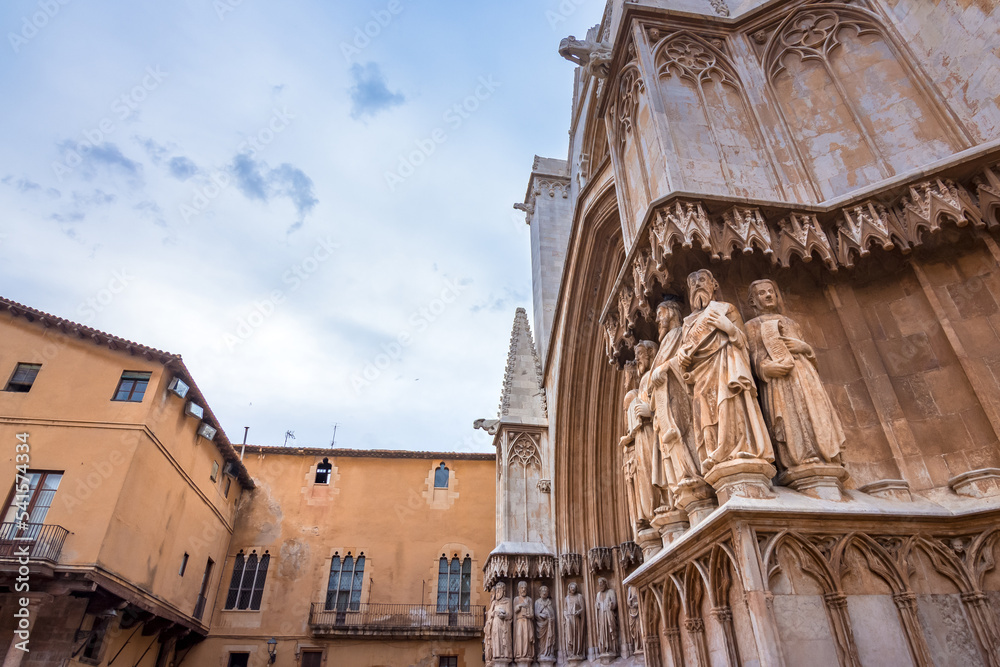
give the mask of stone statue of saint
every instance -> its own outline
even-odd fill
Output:
[[[492,648],[492,660],[496,663],[508,662],[512,659],[513,651],[512,633],[513,615],[513,610],[510,598],[506,594],[506,586],[504,582],[498,582],[494,588],[494,597],[492,607],[492,621],[490,629],[490,633]]]
[[[607,580],[603,577],[598,579],[595,609],[596,615],[597,637],[597,647],[599,655],[603,657],[618,656],[618,627],[617,600],[615,591],[609,588]]]
[[[625,481],[627,507],[630,524],[633,530],[633,536],[637,535],[639,528],[639,519],[636,486],[636,466],[634,446],[634,433],[637,429],[637,425],[632,416],[631,406],[638,392],[635,361],[633,360],[624,364],[624,387],[626,392],[623,402],[627,434],[620,439],[623,458],[623,474]]]
[[[487,665],[492,664],[493,659],[492,636],[492,627],[494,614],[496,603],[495,590],[491,594],[490,601],[485,612],[485,620],[483,636],[484,660]]]
[[[807,344],[797,323],[783,314],[784,303],[777,286],[772,280],[757,280],[749,286],[749,302],[758,316],[746,324],[751,356],[757,376],[761,382],[760,402],[776,447],[779,462],[786,468],[815,463],[831,463],[840,453],[845,438],[840,420],[818,375],[814,350]]]
[[[654,430],[659,448],[666,481],[672,487],[682,480],[700,478],[700,469],[693,429],[690,395],[676,356],[681,346],[683,335],[681,304],[679,300],[666,300],[657,307],[656,318],[660,339],[659,349],[653,363],[650,379]]]
[[[640,602],[638,592],[634,586],[629,586],[627,596],[628,618],[628,632],[633,652],[637,652],[642,650],[642,642],[640,616]]]
[[[550,592],[548,586],[542,586],[539,591],[539,597],[535,600],[534,611],[537,646],[537,658],[539,662],[556,662],[556,614],[553,603],[550,597]]]
[[[653,429],[649,389],[649,371],[657,350],[657,344],[652,341],[641,341],[635,348],[636,372],[640,379],[638,388],[627,407],[627,421],[629,431],[622,443],[630,439],[633,444],[633,451],[635,472],[634,481],[634,491],[637,517],[636,521],[637,531],[648,528],[660,501],[659,489],[653,483],[661,481],[662,469],[659,465],[659,451],[655,441]]]
[[[693,387],[692,406],[696,440],[703,474],[718,464],[739,459],[755,459],[773,463],[774,457],[771,442],[756,397],[756,388],[751,371],[747,339],[739,312],[732,304],[716,300],[719,285],[711,272],[703,269],[689,274],[687,282],[692,313],[684,320],[681,349],[677,353],[680,368],[685,372],[685,379]]]
[[[522,580],[518,585],[518,594],[513,601],[514,621],[514,661],[519,664],[523,662],[530,665],[535,656],[535,641],[534,608],[532,598],[528,596],[528,583]]]
[[[567,659],[585,659],[586,648],[585,641],[585,619],[584,612],[585,606],[583,596],[578,591],[578,587],[575,582],[571,582],[568,587],[568,593],[565,598],[563,611],[565,628],[564,636],[565,638]]]

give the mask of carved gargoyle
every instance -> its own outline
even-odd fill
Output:
[[[610,45],[605,42],[597,42],[591,39],[579,40],[571,36],[561,40],[558,52],[560,56],[584,68],[586,74],[602,79],[606,78],[609,72],[612,54]]]
[[[478,419],[474,421],[473,428],[476,429],[481,429],[485,431],[490,435],[495,435],[499,424],[499,420],[489,419]]]

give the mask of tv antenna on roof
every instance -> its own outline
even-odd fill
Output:
[[[284,446],[288,447],[287,446],[288,440],[290,439],[294,440],[295,436],[294,431],[290,430],[286,430],[285,437]]]
[[[334,423],[333,426],[334,427],[333,436],[331,441],[330,446],[331,449],[335,447],[336,434],[339,423]]]

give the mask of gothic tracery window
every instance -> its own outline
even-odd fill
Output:
[[[247,557],[242,550],[236,556],[229,590],[225,606],[225,610],[259,610],[263,593],[270,557],[268,551],[258,558],[257,552],[253,551]]]
[[[363,583],[365,563],[365,556],[362,551],[356,558],[349,551],[342,560],[338,552],[334,554],[331,564],[326,602],[326,611],[359,611]]]
[[[471,559],[468,554],[461,562],[456,553],[450,561],[443,553],[439,561],[439,571],[437,605],[437,612],[469,611],[471,598]]]

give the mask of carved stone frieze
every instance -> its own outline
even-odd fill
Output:
[[[834,233],[835,244],[838,261],[845,266],[850,267],[854,266],[854,254],[865,258],[870,252],[870,247],[876,245],[885,250],[892,250],[905,236],[899,227],[894,213],[881,204],[873,201],[868,201],[853,207],[842,209],[841,216]]]
[[[939,231],[943,222],[951,222],[960,228],[971,222],[980,223],[979,212],[975,210],[975,205],[967,191],[950,180],[934,179],[910,185],[908,193],[902,197],[900,204],[900,217],[901,225],[911,245],[920,245],[922,231],[933,233]]]
[[[986,169],[979,175],[975,176],[972,180],[971,185],[978,199],[978,207],[983,223],[991,229],[1000,226],[1000,170],[1000,164]]]
[[[614,561],[613,547],[597,547],[589,550],[588,555],[588,563],[590,571],[594,573],[612,570]]]
[[[650,244],[661,252],[657,257],[665,257],[673,254],[673,247],[678,244],[683,248],[691,249],[696,241],[705,252],[712,252],[712,242],[711,224],[701,202],[677,201],[672,206],[657,210],[655,214],[650,237]]]
[[[643,562],[643,556],[641,548],[633,541],[624,542],[619,545],[619,561],[623,570],[628,570],[639,565]]]
[[[484,585],[488,590],[498,581],[514,578],[535,579],[552,579],[555,574],[555,558],[550,555],[526,554],[490,554],[484,569]]]
[[[583,557],[579,554],[573,553],[560,554],[560,574],[564,577],[580,576],[582,572]]]
[[[758,208],[733,207],[722,214],[722,224],[714,226],[712,230],[715,236],[712,244],[714,256],[718,258],[730,258],[734,253],[739,252],[746,254],[752,254],[755,248],[761,251],[767,256],[771,256],[773,252],[772,236],[769,228]]]
[[[786,268],[790,266],[792,257],[797,256],[804,262],[812,261],[814,252],[821,259],[826,267],[834,273],[838,267],[829,239],[823,230],[816,215],[809,213],[790,212],[787,216],[778,220],[775,240],[773,259],[779,265]]]

